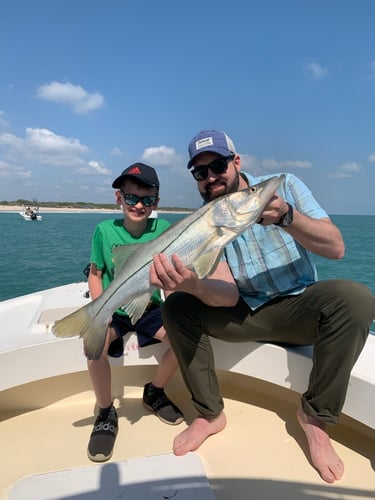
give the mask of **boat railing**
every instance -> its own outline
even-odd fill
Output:
[[[82,346],[82,340],[76,337],[66,339],[56,338],[50,330],[54,322],[78,307],[64,308],[59,307],[44,310],[42,314],[34,318],[35,323],[31,328],[29,341],[14,339],[12,347],[0,352],[0,387],[1,391],[39,380],[71,373],[87,371],[87,365]],[[312,347],[289,347],[259,342],[233,343],[228,349],[228,343],[216,339],[212,339],[217,369],[252,377],[289,389],[302,394],[306,389],[312,362]],[[366,345],[352,371],[343,413],[375,430],[375,374],[373,368],[373,362],[375,354],[375,335],[370,335]],[[110,358],[112,366],[137,366],[156,365],[165,351],[165,344],[159,343],[139,349],[136,335],[132,333],[126,339],[124,346],[124,355],[119,358]]]

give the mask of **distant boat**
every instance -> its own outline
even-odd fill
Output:
[[[39,212],[39,207],[36,202],[36,200],[32,200],[34,201],[34,208],[27,207],[25,206],[23,211],[19,212],[19,213],[23,218],[24,220],[29,221],[41,221],[42,217]]]

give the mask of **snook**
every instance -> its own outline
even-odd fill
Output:
[[[223,196],[201,207],[185,218],[175,224],[153,241],[143,245],[130,246],[116,247],[116,276],[107,289],[96,299],[78,310],[55,323],[53,333],[59,337],[81,336],[84,340],[85,352],[90,359],[98,359],[103,351],[107,329],[113,313],[123,305],[134,324],[142,315],[154,289],[149,282],[149,267],[155,254],[164,253],[169,257],[175,254],[201,278],[208,276],[214,271],[221,257],[225,246],[258,220],[261,213],[284,179],[284,175],[276,176],[242,191]],[[127,257],[124,264],[119,263]]]

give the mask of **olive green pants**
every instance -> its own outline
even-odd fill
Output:
[[[163,321],[171,344],[176,354],[185,383],[192,396],[192,401],[199,414],[209,419],[218,415],[224,407],[215,370],[215,363],[209,336],[230,342],[263,341],[301,345],[314,345],[311,371],[307,390],[302,396],[302,406],[306,414],[316,417],[325,423],[336,424],[344,403],[351,371],[366,341],[371,323],[375,316],[375,298],[369,289],[361,284],[345,280],[331,280],[314,283],[298,296],[289,296],[276,299],[253,312],[241,298],[235,308],[209,307],[192,295],[178,291],[168,297],[162,308]],[[227,350],[232,348],[228,342]]]

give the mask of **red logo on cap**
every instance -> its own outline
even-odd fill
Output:
[[[139,167],[137,166],[134,167],[127,173],[132,174],[141,174],[141,171]]]

